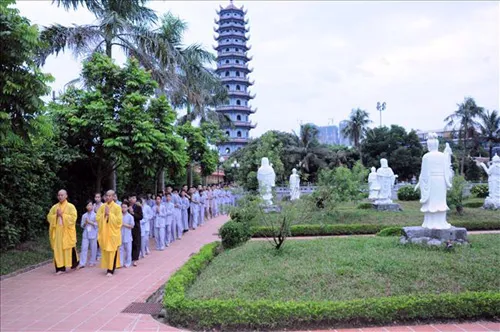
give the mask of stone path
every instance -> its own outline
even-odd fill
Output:
[[[25,273],[0,281],[0,331],[7,331],[182,331],[165,325],[153,319],[151,315],[129,314],[120,312],[133,302],[143,302],[167,281],[171,274],[186,262],[191,254],[196,253],[204,245],[218,239],[217,233],[220,226],[228,219],[224,215],[209,221],[197,230],[186,233],[181,241],[176,241],[163,252],[152,250],[152,254],[139,261],[139,267],[122,268],[116,271],[114,277],[106,278],[104,269],[96,268],[86,268],[57,276],[51,263]],[[152,241],[150,248],[155,247]]]
[[[60,276],[55,276],[52,264],[42,266],[31,271],[0,281],[0,331],[178,331],[182,331],[160,323],[147,314],[129,314],[121,313],[131,302],[143,302],[167,281],[171,274],[186,262],[191,254],[195,253],[205,244],[216,240],[219,227],[226,221],[228,217],[219,217],[212,220],[197,230],[186,233],[182,240],[174,243],[163,252],[153,251],[151,255],[139,262],[139,266],[126,269],[119,269],[112,278],[105,277],[105,271],[98,268],[86,268],[79,271],[72,271]],[[475,323],[461,324],[408,326],[399,326],[327,331],[356,331],[360,332],[377,331],[434,331],[500,331],[500,323],[477,322]],[[152,241],[151,248],[155,248]]]

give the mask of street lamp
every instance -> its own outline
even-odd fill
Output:
[[[376,107],[377,109],[380,113],[380,127],[382,127],[382,110],[383,112],[386,108],[386,102],[381,102],[383,103],[377,102],[377,106]]]
[[[224,162],[225,161],[224,157],[221,156],[219,159],[217,170],[218,170],[217,174],[218,180],[218,185],[220,185],[220,167]]]
[[[232,164],[231,163],[231,167],[235,170],[235,176],[237,173],[237,169],[241,168],[240,167],[240,164],[236,161],[238,160],[234,160]],[[233,179],[234,181],[234,178]]]

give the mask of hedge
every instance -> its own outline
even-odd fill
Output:
[[[463,203],[463,206],[469,208],[479,208],[483,206],[484,204],[484,202],[480,201],[474,201],[470,202],[467,202]]]
[[[346,235],[369,234],[375,234],[386,228],[398,227],[397,225],[371,224],[335,224],[337,225],[325,224],[321,225],[317,224],[306,224],[302,225],[292,225],[290,228],[291,236],[308,236],[331,235]],[[488,221],[480,221],[482,222],[472,221],[454,222],[452,226],[460,227],[464,227],[468,230],[496,230],[500,229],[500,220],[492,220]],[[266,226],[258,226],[256,227],[252,227],[252,237],[272,237],[273,228]]]
[[[170,325],[199,330],[214,329],[234,330],[241,329],[273,329],[332,326],[360,326],[399,323],[413,321],[476,319],[498,319],[500,315],[500,292],[467,292],[455,294],[428,294],[416,296],[405,296],[374,298],[345,301],[273,301],[269,300],[251,301],[232,299],[191,300],[185,298],[185,290],[194,283],[197,276],[217,254],[218,243],[214,242],[205,246],[171,277],[165,287],[164,304],[167,314],[166,319]]]

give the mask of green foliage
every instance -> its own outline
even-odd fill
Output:
[[[483,206],[484,204],[484,202],[478,201],[473,201],[469,202],[465,202],[463,205],[463,207],[472,208],[479,208]]]
[[[82,76],[85,88],[80,89],[72,87],[60,98],[60,102],[51,104],[52,114],[59,129],[60,139],[67,142],[69,146],[80,152],[91,168],[96,180],[95,190],[101,191],[102,179],[120,166],[128,163],[130,168],[139,174],[133,179],[138,182],[155,175],[159,169],[167,166],[173,169],[179,169],[187,163],[187,157],[184,151],[184,142],[174,131],[173,123],[177,114],[171,109],[165,97],[152,98],[157,84],[151,78],[150,74],[140,68],[139,63],[132,58],[122,69],[106,56],[96,53],[88,60],[84,62]]]
[[[378,236],[386,237],[391,236],[401,236],[403,235],[403,231],[401,227],[389,227],[383,229],[376,234]]]
[[[361,199],[361,190],[364,184],[368,171],[358,161],[352,169],[343,166],[332,169],[325,169],[320,172],[318,182],[318,187],[316,191],[311,194],[311,198],[319,205],[332,209],[336,202],[341,202],[356,201]]]
[[[455,207],[457,212],[462,215],[463,207],[463,201],[464,197],[463,193],[466,183],[466,182],[463,176],[454,175],[452,183],[452,187],[447,193],[447,203],[449,207]]]
[[[19,15],[19,10],[10,6],[15,2],[3,0],[0,4],[0,46],[0,73],[0,140],[10,140],[29,139],[29,134],[34,132],[32,120],[43,111],[44,103],[41,97],[49,93],[51,89],[46,85],[53,80],[51,76],[41,72],[34,60],[37,51],[41,45],[38,29],[26,18]]]
[[[231,208],[230,213],[230,217],[232,221],[245,223],[247,224],[251,224],[255,218],[259,218],[261,214],[261,210],[260,205],[262,203],[262,199],[256,195],[246,195],[238,200],[238,206]]]
[[[479,198],[485,198],[489,195],[488,186],[487,184],[477,184],[479,185],[474,185],[471,189],[471,194]]]
[[[458,319],[491,319],[500,315],[500,294],[495,291],[435,292],[439,294],[426,294],[421,292],[417,295],[386,296],[348,300],[333,301],[325,300],[300,300],[265,299],[273,293],[268,289],[263,293],[258,292],[263,287],[269,287],[272,283],[253,281],[255,286],[246,288],[245,292],[259,293],[263,299],[247,299],[240,296],[234,297],[202,299],[193,298],[187,294],[193,292],[192,286],[200,275],[221,276],[221,274],[204,273],[205,268],[211,269],[214,265],[210,264],[217,256],[217,242],[205,246],[171,277],[165,286],[164,305],[167,312],[167,320],[170,325],[197,330],[206,330],[210,329],[227,330],[257,329],[262,330],[309,327],[318,327],[339,325],[358,326],[370,324],[393,324],[398,322]],[[233,267],[228,273],[234,284],[250,274],[237,272],[252,269],[266,265],[266,275],[273,275],[277,272],[282,273],[282,268],[269,271],[269,259],[289,270],[298,265],[288,263],[297,260],[289,257],[297,251],[291,251],[286,255],[274,255],[265,250],[266,257],[257,256],[253,251],[250,256],[257,262],[249,264],[247,260],[231,260]],[[240,250],[225,251],[219,255],[231,259],[227,256],[242,256],[250,249],[263,247],[258,243],[252,243],[251,247],[245,246]],[[306,253],[308,267],[322,261],[328,254],[322,255],[320,260],[311,260],[317,253]],[[383,283],[394,272],[386,266],[379,266],[379,272],[385,276]],[[408,249],[419,250],[418,257],[428,260],[429,252],[421,249]],[[353,278],[350,270],[345,270],[343,278],[355,281],[360,277]],[[303,277],[299,277],[301,294],[310,294],[301,287],[305,284]],[[456,264],[454,258],[439,254],[438,260],[446,259]],[[373,276],[367,272],[363,274],[370,279],[366,285],[373,283]],[[378,265],[380,260],[366,259],[364,265],[368,262]],[[312,280],[316,286],[325,287],[323,283]],[[304,249],[308,244],[304,242],[297,242]],[[228,287],[227,283],[216,283],[220,287]],[[309,241],[313,245],[318,245],[320,241]],[[217,257],[219,265],[223,262],[222,257]],[[259,278],[267,278],[264,274],[259,272]],[[294,283],[287,282],[287,287],[294,286]],[[356,287],[348,287],[344,289],[356,290]],[[432,283],[432,278],[422,277],[421,280],[429,279]],[[356,241],[356,245],[362,246],[361,241]],[[338,291],[334,293],[339,295],[346,293]],[[337,268],[337,263],[328,265]],[[406,283],[406,278],[397,279]],[[322,291],[313,293],[322,296]],[[328,253],[339,251],[330,249]],[[395,266],[390,256],[391,266]],[[334,273],[333,278],[340,277]],[[404,253],[397,249],[400,255]],[[422,271],[430,270],[425,267]],[[252,272],[251,277],[256,277]],[[384,286],[380,287],[384,291]]]
[[[466,158],[465,163],[465,179],[468,181],[477,181],[481,180],[483,175],[483,171],[481,169],[472,158]]]
[[[250,229],[247,223],[241,222],[232,221],[228,221],[219,229],[219,234],[222,240],[222,244],[224,248],[228,249],[233,248],[246,242],[251,238],[251,234]]]
[[[43,234],[16,246],[14,249],[3,251],[1,253],[0,275],[4,275],[12,273],[21,269],[29,267],[53,259],[53,251],[50,245],[48,234],[44,233]]]
[[[388,159],[389,165],[393,170],[395,174],[399,175],[399,180],[409,180],[415,175],[417,177],[421,166],[421,158],[423,154],[423,148],[415,131],[410,131],[408,134],[403,127],[395,125],[391,125],[391,127],[378,127],[368,130],[366,137],[362,144],[363,158],[364,164],[368,167],[379,167],[379,161],[382,157]]]
[[[415,190],[414,186],[410,185],[408,185],[400,188],[397,193],[398,197],[398,200],[405,201],[416,201],[420,199],[420,189]]]
[[[373,204],[369,202],[363,202],[365,203],[358,204],[356,208],[359,209],[364,210],[368,210],[373,209]]]

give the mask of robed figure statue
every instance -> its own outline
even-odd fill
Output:
[[[264,201],[267,205],[272,205],[272,189],[275,185],[275,179],[276,175],[272,167],[269,163],[268,157],[261,158],[261,165],[258,170],[257,175],[259,186],[259,191]]]
[[[296,200],[300,198],[300,178],[298,174],[297,175],[297,171],[294,167],[290,176],[289,182],[290,188],[290,200]]]
[[[484,207],[488,209],[500,209],[500,158],[496,153],[492,160],[491,164],[489,168],[483,163],[481,163],[481,166],[488,175],[488,187],[489,195],[485,200]]]
[[[380,188],[377,199],[375,203],[378,204],[392,204],[392,191],[396,180],[398,176],[394,174],[392,169],[388,165],[387,159],[383,158],[380,161],[381,167],[377,171],[377,180],[379,184]]]
[[[374,200],[378,199],[378,195],[380,190],[380,183],[379,185],[376,169],[375,167],[371,167],[371,173],[370,173],[368,178],[369,188],[369,195],[368,199],[373,200]]]
[[[451,167],[451,150],[448,145],[444,153],[438,151],[439,142],[435,133],[429,133],[427,141],[427,145],[429,152],[424,155],[422,159],[421,173],[415,189],[420,187],[421,193],[420,203],[422,204],[421,210],[424,214],[424,221],[421,227],[432,229],[447,229],[452,226],[446,221],[446,214],[449,209],[446,202],[447,192],[452,186],[453,171]]]

